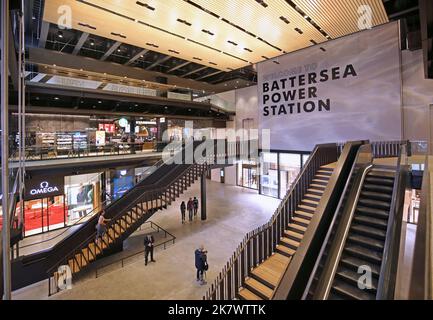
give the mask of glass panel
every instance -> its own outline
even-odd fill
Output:
[[[279,196],[278,193],[278,153],[262,153],[261,158],[262,158],[261,175],[261,194],[271,196],[276,198]]]
[[[242,162],[238,164],[238,185],[244,187],[258,190],[258,173],[259,171],[256,163],[254,162]]]
[[[303,155],[302,156],[302,167],[304,167],[308,160],[310,156],[309,154],[305,154]]]
[[[301,169],[301,154],[280,154],[280,198],[283,198],[286,194],[295,180],[299,173]]]

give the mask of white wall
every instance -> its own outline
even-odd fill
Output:
[[[219,182],[221,181],[220,172],[221,171],[218,167],[218,169],[212,169],[211,172],[211,180],[214,181]]]
[[[433,103],[433,80],[429,79],[425,79],[424,74],[423,55],[422,50],[414,51],[402,51],[402,70],[403,92],[404,135],[405,139],[414,140],[429,140],[429,105]]]
[[[258,103],[257,86],[253,86],[240,89],[236,90],[236,129],[242,129],[242,120],[247,119],[253,119],[252,121],[253,123],[252,128],[257,129],[259,125],[258,121],[259,117]]]
[[[234,165],[225,168],[225,184],[237,186],[236,175],[236,166]]]

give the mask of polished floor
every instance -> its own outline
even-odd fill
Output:
[[[201,286],[195,281],[194,250],[203,243],[208,251],[209,270],[206,276],[209,284],[216,278],[223,267],[246,233],[267,222],[279,204],[279,200],[259,195],[255,191],[208,181],[207,185],[208,199],[208,220],[203,222],[198,218],[193,222],[182,225],[179,211],[180,201],[200,194],[200,186],[198,182],[167,210],[157,213],[151,220],[176,236],[176,244],[168,246],[166,250],[158,248],[155,253],[156,262],[145,266],[142,256],[138,256],[123,267],[119,266],[112,271],[107,272],[95,279],[95,270],[90,270],[72,289],[53,295],[49,299],[201,299],[208,286]],[[48,299],[47,281],[14,292],[13,299]],[[119,257],[140,249],[144,231],[140,231],[131,238],[127,249]],[[110,260],[116,259],[115,255]]]

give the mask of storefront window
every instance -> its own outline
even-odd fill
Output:
[[[258,190],[259,168],[256,162],[242,162],[238,164],[238,185],[244,187]]]
[[[279,196],[278,191],[279,188],[278,183],[278,153],[262,153],[261,172],[261,194],[271,196],[276,198]]]
[[[301,154],[293,154],[279,153],[280,161],[280,198],[283,198],[292,185],[299,173],[301,168]]]

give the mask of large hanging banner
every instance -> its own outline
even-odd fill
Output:
[[[398,23],[390,23],[373,29],[364,31],[272,59],[258,64],[258,89],[260,122],[259,129],[270,129],[271,137],[271,149],[308,151],[313,149],[317,143],[339,142],[351,140],[368,139],[372,141],[401,139],[401,85],[399,31]]]

